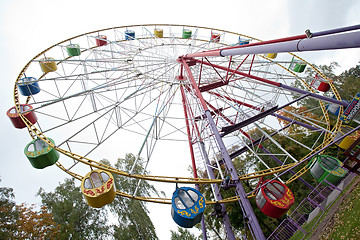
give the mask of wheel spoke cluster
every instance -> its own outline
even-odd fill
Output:
[[[206,164],[197,144],[203,141],[210,160],[216,160],[219,150],[212,138],[196,93],[191,86],[188,76],[183,79],[178,79],[183,70],[177,57],[190,53],[199,52],[239,44],[239,38],[256,42],[258,39],[227,31],[193,26],[167,25],[136,25],[104,29],[84,34],[63,41],[50,47],[33,58],[24,68],[17,79],[17,84],[24,75],[37,78],[41,89],[40,93],[26,98],[21,96],[15,91],[15,104],[25,102],[31,104],[39,119],[34,132],[55,139],[57,148],[67,153],[98,161],[104,158],[115,159],[126,153],[131,152],[146,160],[147,165],[152,166],[151,171],[173,174],[177,171],[164,170],[157,164],[162,161],[184,161],[186,165],[190,165],[189,154],[186,149],[188,138],[184,113],[184,102],[189,112],[188,119],[193,126],[190,138],[196,150],[197,167],[204,171]],[[257,81],[253,79],[214,68],[211,64],[219,65],[273,81],[290,85],[302,76],[287,70],[291,56],[284,56],[276,60],[259,55],[238,56],[200,60],[207,64],[198,63],[190,66],[192,73],[213,116],[219,131],[224,127],[244,121],[278,105],[293,101],[293,95],[289,92]],[[253,153],[260,162],[263,156],[258,153],[258,145],[252,142],[266,136],[251,136],[252,130],[265,128],[281,132],[284,125],[272,114],[224,137],[224,141],[231,153],[244,148]],[[328,123],[325,117],[314,120],[301,113],[289,110],[288,114],[293,119],[305,121],[310,125],[327,129]],[[61,168],[65,171],[76,172],[76,176],[84,175],[89,169],[79,165],[78,157],[73,157],[74,161],[62,160]],[[39,64],[42,60],[52,57],[57,66],[57,71],[42,73]],[[79,44],[81,54],[77,56],[69,56],[67,49],[68,44]],[[170,149],[155,148],[158,142],[175,142],[177,147]],[[135,39],[126,40],[125,30],[135,30]],[[155,27],[165,30],[162,39],[154,34]],[[193,32],[190,38],[183,38],[182,33],[184,29],[189,29]],[[214,31],[220,33],[220,41],[211,40],[211,35]],[[219,169],[219,179],[224,177],[219,163],[212,166]],[[282,152],[284,160],[293,158],[287,152]],[[298,144],[312,152],[315,147]],[[107,43],[102,46],[98,45],[99,39]],[[149,161],[153,158],[158,158],[153,165]],[[181,87],[185,92],[185,99],[181,93]],[[103,35],[107,36],[106,40],[99,38]],[[295,141],[291,136],[287,136],[290,141]]]

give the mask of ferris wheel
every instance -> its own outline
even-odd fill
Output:
[[[258,178],[268,175],[277,176],[276,184],[283,185],[300,177],[299,173],[290,181],[275,175],[303,162],[286,150],[272,135],[279,134],[305,149],[308,157],[332,141],[341,128],[341,122],[338,118],[331,124],[328,109],[331,104],[346,107],[348,103],[343,103],[331,80],[303,59],[291,53],[277,53],[262,52],[255,54],[228,55],[220,57],[202,56],[203,52],[211,52],[217,49],[232,49],[240,46],[261,43],[259,39],[228,31],[203,27],[162,24],[152,25],[148,24],[108,28],[79,35],[51,46],[30,60],[20,73],[16,81],[14,91],[15,107],[8,110],[8,115],[16,128],[27,128],[33,140],[24,150],[34,168],[42,168],[54,164],[74,177],[85,182],[82,190],[94,188],[107,184],[112,199],[116,194],[141,200],[169,204],[171,199],[138,196],[134,193],[124,193],[113,189],[111,180],[114,173],[143,180],[187,184],[213,184],[214,198],[205,200],[207,204],[226,201],[217,194],[216,183],[220,184],[229,176],[239,175],[236,169],[221,168],[229,165],[232,159],[243,154],[250,154],[267,169],[238,178]],[[115,159],[126,153],[133,153],[144,161],[144,168],[157,175],[134,174],[102,164],[101,159]],[[286,130],[293,125],[299,126],[308,133],[320,132],[318,139],[310,145],[297,140]],[[171,165],[175,166],[180,157],[187,164],[192,166],[194,177],[169,175]],[[299,112],[297,102],[307,98],[317,99],[316,107]],[[279,165],[275,168],[268,167],[263,160],[264,155],[271,156]],[[260,145],[265,138],[277,149],[275,154]],[[310,79],[304,72],[304,68],[312,68],[316,74]],[[243,200],[253,193],[246,193],[238,186]],[[311,117],[309,113],[316,110],[321,116]],[[252,210],[245,203],[244,212]],[[98,177],[91,180],[92,172]],[[103,205],[95,201],[96,207]],[[92,198],[89,190],[87,198]],[[41,156],[42,164],[37,162]]]

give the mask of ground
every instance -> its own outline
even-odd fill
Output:
[[[342,224],[347,217],[341,221],[338,221],[340,215],[343,209],[345,209],[348,204],[349,206],[349,201],[351,197],[355,192],[354,190],[360,188],[360,179],[358,176],[346,191],[344,194],[340,196],[339,200],[335,202],[333,206],[329,210],[325,217],[315,229],[313,233],[309,239],[314,240],[322,239],[323,240],[328,239],[332,239],[330,235],[335,229],[343,227]],[[352,236],[342,236],[338,239],[360,239],[360,231],[355,231],[357,232],[352,232]],[[341,216],[342,218],[345,216]]]

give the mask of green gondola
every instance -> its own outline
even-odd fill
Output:
[[[44,167],[50,166],[56,163],[59,158],[59,154],[57,150],[56,150],[47,143],[42,140],[42,139],[39,138],[34,140],[27,144],[24,150],[24,152],[26,156],[29,160],[31,164],[34,168],[41,169],[46,168]],[[47,138],[53,143],[54,145],[54,141],[51,138]]]
[[[319,182],[322,182],[324,179],[334,185],[336,185],[345,177],[348,172],[345,169],[341,168],[342,162],[337,159],[331,156],[327,155],[316,155],[318,156],[314,156],[310,162],[311,166],[310,168],[310,172],[315,179]]]

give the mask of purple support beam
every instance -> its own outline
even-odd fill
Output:
[[[207,236],[205,223],[204,216],[202,216],[201,222],[201,226],[203,238],[203,240],[207,240]],[[197,190],[200,192],[200,188],[198,184],[195,185]]]
[[[228,239],[231,240],[235,240],[235,236],[232,229],[230,221],[225,208],[224,204],[222,203],[221,205],[223,214],[224,214],[222,219],[226,230]],[[201,151],[204,155],[205,160],[208,174],[210,179],[216,179],[210,164],[206,150],[203,142],[200,142],[201,147]],[[216,194],[217,201],[219,201],[223,199],[219,188],[217,184],[212,184],[213,187]]]
[[[231,177],[236,183],[236,191],[239,197],[242,208],[245,216],[243,217],[248,219],[248,223],[253,234],[255,239],[259,240],[266,239],[262,231],[254,212],[243,187],[241,181],[238,181],[239,177],[227,150],[218,130],[209,110],[206,110],[205,113],[209,123],[209,125],[216,140],[220,149],[223,159],[224,157],[225,165],[229,172]]]
[[[223,137],[224,136],[231,133],[232,132],[241,129],[241,128],[250,124],[267,116],[268,115],[272,114],[277,111],[290,105],[308,96],[310,94],[308,93],[280,107],[276,106],[272,108],[265,111],[261,112],[257,115],[245,120],[235,124],[233,124],[229,126],[223,127],[221,131],[223,132],[221,136]]]
[[[184,70],[188,74],[189,80],[192,86],[195,91],[198,98],[204,110],[206,116],[210,124],[215,124],[213,120],[211,114],[201,93],[198,87],[190,69],[188,64],[184,59],[180,59],[182,63],[182,65],[181,65]],[[227,234],[229,240],[235,240],[235,236],[231,227],[230,221],[227,216],[223,218],[223,219]],[[207,153],[205,149],[204,148],[203,144],[201,144],[201,150],[204,154],[205,160],[208,161]],[[219,190],[220,189],[216,190],[218,187],[215,183],[214,186],[215,190],[217,193],[217,197],[221,199],[221,195]],[[218,136],[220,134],[219,133],[215,125],[215,131]],[[246,198],[246,194],[244,188],[243,190],[243,194]],[[212,169],[209,169],[209,173],[210,174],[212,173]],[[221,138],[220,139],[220,140],[223,146],[224,145]],[[215,178],[214,174],[213,176],[212,174],[211,178]],[[226,149],[225,150],[228,157],[228,153]],[[253,214],[254,214],[252,209],[250,205],[250,207]],[[259,227],[259,228],[262,234],[262,232],[260,226]],[[208,162],[205,164],[210,166]],[[265,237],[261,238],[258,239],[265,239]],[[255,220],[257,223],[257,220],[255,216]],[[213,127],[211,130],[214,131]],[[230,158],[229,158],[231,163],[232,163]],[[246,200],[248,201],[247,197]]]
[[[284,164],[283,163],[282,161],[275,156],[269,151],[264,147],[259,148],[266,153],[272,158],[280,165]],[[314,190],[314,187],[302,178],[300,176],[299,179],[303,184],[309,188],[309,189]],[[295,172],[292,170],[288,171],[293,175],[295,175]]]
[[[358,30],[360,29],[360,24],[357,24],[359,25],[355,25],[346,27],[339,28],[328,30],[312,33],[311,34],[312,37],[324,36],[325,35],[335,34],[343,32]]]
[[[274,116],[281,119],[291,123],[294,123],[298,125],[306,128],[313,131],[323,132],[325,130],[323,130],[319,128],[317,128],[308,124],[300,122],[284,116],[277,114],[271,114]]]
[[[197,60],[199,59],[194,59],[195,62],[210,66],[214,68],[216,68],[233,73],[246,77],[250,78],[263,83],[281,88],[286,89],[290,91],[298,93],[302,95],[307,95],[310,97],[324,101],[336,104],[342,106],[347,107],[348,103],[341,101],[338,100],[333,98],[327,97],[317,94],[300,89],[289,86],[270,80],[242,72],[237,70],[230,69],[226,67],[220,65],[212,64],[208,62]],[[181,61],[186,62],[186,60],[180,58]],[[359,40],[359,45],[360,43],[360,38]]]
[[[226,126],[221,129],[222,134],[221,135],[222,137],[225,136],[250,124],[265,117],[270,114],[274,113],[274,112],[279,110],[277,106],[274,107],[263,112],[261,112],[257,115],[240,122],[235,124],[229,125],[231,126]]]
[[[346,107],[350,104],[349,103],[342,101],[337,100],[332,98],[327,97],[317,94],[300,89],[283,84],[280,84],[279,87],[285,89],[290,90],[288,91],[296,92],[302,94],[306,94],[310,97],[328,102],[331,102],[341,106]],[[359,41],[360,43],[360,38]]]

